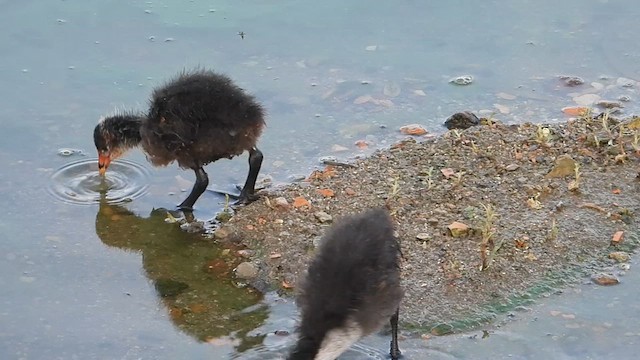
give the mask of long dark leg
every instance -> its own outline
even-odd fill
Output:
[[[254,192],[255,192],[255,186],[258,175],[263,159],[263,155],[261,151],[255,147],[254,147],[249,150],[249,172],[245,183],[243,187],[239,197],[235,204],[248,204],[258,199]]]
[[[398,344],[398,326],[399,312],[399,308],[397,308],[395,314],[390,318],[391,330],[391,337],[392,335],[390,346],[390,355],[392,360],[396,360],[400,358],[401,354]]]
[[[206,173],[202,167],[194,169],[196,180],[191,192],[185,200],[178,206],[181,210],[189,212],[193,212],[193,205],[201,195],[206,189],[209,182],[208,177]]]

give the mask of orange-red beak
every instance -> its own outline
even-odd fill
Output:
[[[106,153],[106,154],[101,153],[99,154],[98,165],[100,175],[104,176],[109,165],[111,161],[111,157],[110,154]]]

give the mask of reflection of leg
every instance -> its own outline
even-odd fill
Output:
[[[236,204],[248,204],[258,199],[258,198],[255,194],[255,186],[260,168],[263,160],[263,155],[261,151],[255,147],[249,150],[249,172],[245,183]]]
[[[399,311],[399,307],[395,313],[390,319],[391,329],[391,337],[392,335],[390,346],[390,355],[392,360],[396,360],[401,356],[401,352],[398,345],[398,327]]]
[[[209,181],[206,173],[202,167],[194,169],[196,180],[191,192],[188,196],[178,207],[183,211],[192,212],[193,206],[197,200],[206,189]]]

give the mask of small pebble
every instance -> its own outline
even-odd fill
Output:
[[[225,228],[218,228],[214,233],[214,237],[217,239],[222,239],[226,238],[229,234],[229,231]]]
[[[250,258],[252,255],[253,257],[254,252],[253,250],[243,249],[242,250],[238,250],[238,255],[244,258]]]
[[[431,240],[429,239],[431,238],[430,235],[428,233],[420,233],[416,235],[416,239],[423,241]]]
[[[192,221],[194,222],[189,222],[181,224],[180,227],[183,231],[185,231],[189,233],[199,233],[204,231],[204,223],[199,221]]]
[[[619,263],[628,262],[630,259],[630,255],[627,253],[623,251],[614,251],[616,252],[611,252],[608,256],[609,258],[614,260]]]
[[[585,94],[573,97],[573,101],[579,105],[584,106],[590,106],[599,101],[600,101],[600,96],[596,94]]]
[[[619,87],[631,88],[635,86],[635,82],[634,80],[622,77],[621,77],[616,80],[616,85],[621,86]]]
[[[305,180],[306,179],[306,175],[302,174],[292,174],[287,177],[288,181],[293,182],[300,182]]]
[[[584,84],[585,81],[581,78],[577,76],[568,76],[562,75],[558,77],[564,82],[565,86],[572,87],[578,86]]]
[[[510,164],[505,167],[505,169],[508,171],[514,171],[518,169],[519,167],[519,165],[517,164]]]
[[[323,156],[319,158],[319,162],[322,163],[332,162],[336,162],[338,161],[336,157],[334,156]]]
[[[606,286],[615,285],[619,283],[619,281],[615,276],[608,274],[594,274],[596,275],[592,275],[591,280],[595,283],[602,286]]]
[[[450,130],[455,129],[465,129],[469,128],[473,126],[479,125],[480,120],[475,114],[470,111],[459,112],[454,114],[447,118],[444,124],[445,127]]]
[[[448,228],[452,237],[457,238],[463,237],[469,234],[470,230],[468,226],[466,224],[459,222],[455,221],[449,225]]]
[[[274,206],[279,209],[285,210],[289,208],[291,206],[290,205],[285,197],[278,197],[273,200],[273,202]]]
[[[509,114],[511,110],[510,109],[508,106],[500,104],[494,104],[494,107],[502,114]]]
[[[314,215],[319,222],[322,223],[327,223],[332,221],[332,216],[327,213],[323,211],[319,211],[315,213],[314,214]]]
[[[235,274],[238,278],[246,280],[250,280],[255,278],[258,274],[258,269],[256,265],[250,262],[243,262],[238,265],[235,270]]]
[[[427,131],[423,125],[419,124],[411,124],[400,127],[399,130],[402,134],[409,135],[422,135],[427,134]]]
[[[531,309],[525,306],[518,306],[513,310],[520,312],[527,312],[531,311]]]
[[[341,145],[335,144],[334,144],[331,149],[332,152],[338,152],[347,151],[350,149],[346,147]]]
[[[596,106],[607,109],[620,108],[624,107],[619,102],[603,100],[601,100],[596,103]]]

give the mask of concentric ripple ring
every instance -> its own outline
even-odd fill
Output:
[[[145,194],[148,188],[149,170],[143,166],[134,162],[122,159],[117,160],[111,163],[104,177],[98,174],[98,160],[94,158],[68,163],[53,173],[49,183],[49,192],[58,199],[68,203],[84,205],[99,203],[103,195],[108,203],[121,203],[130,201]]]

